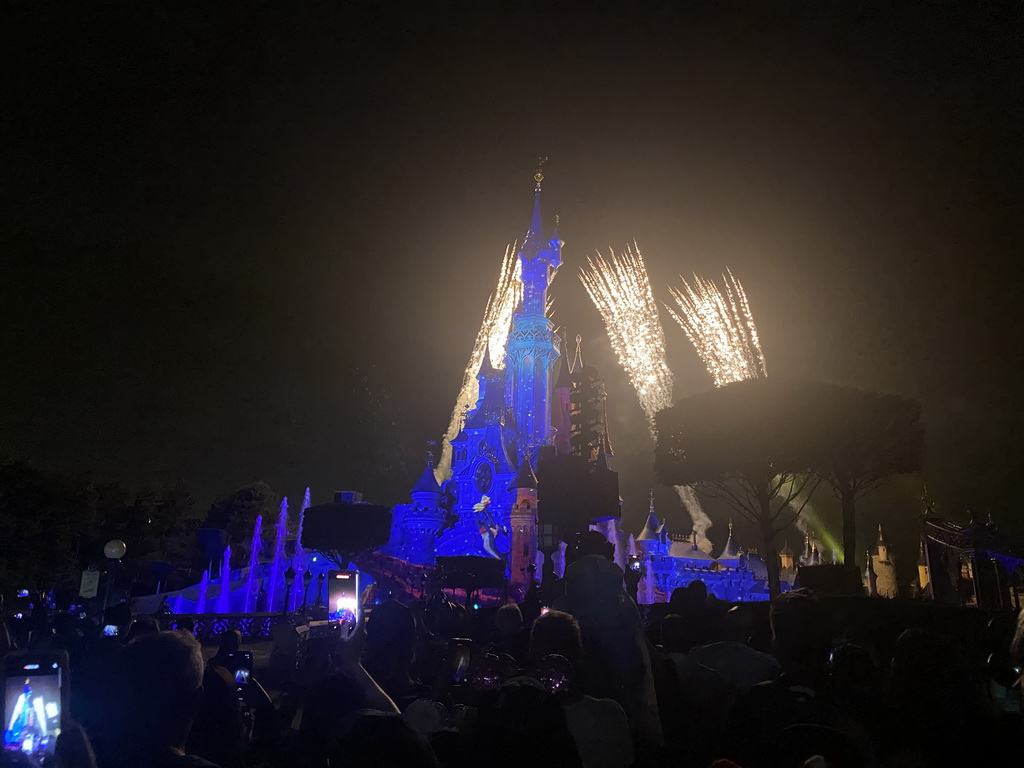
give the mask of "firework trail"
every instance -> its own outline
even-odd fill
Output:
[[[479,391],[477,375],[484,358],[485,353],[489,348],[491,365],[498,370],[505,368],[505,348],[512,321],[513,314],[522,297],[521,263],[517,256],[517,243],[507,247],[500,269],[496,290],[488,299],[483,317],[470,358],[464,373],[462,387],[455,403],[448,428],[443,438],[441,456],[435,469],[435,475],[440,483],[449,478],[451,470],[452,449],[450,442],[460,433],[467,412],[475,404]]]
[[[607,259],[598,253],[594,259],[588,258],[588,268],[580,270],[580,279],[602,317],[613,349],[628,375],[647,419],[652,438],[656,439],[655,414],[672,405],[673,375],[665,360],[665,338],[647,272],[639,248],[635,245],[617,257],[613,252]],[[690,517],[700,546],[707,546],[707,530],[712,524],[692,488],[681,486],[675,489]]]
[[[580,269],[580,279],[601,314],[613,349],[628,375],[653,432],[654,417],[657,412],[671,405],[673,376],[665,361],[665,339],[649,280],[639,249],[627,249],[620,257],[613,253],[608,260],[599,254],[594,258],[588,258],[588,269]]]
[[[723,275],[725,289],[721,291],[714,282],[695,275],[692,285],[683,279],[683,290],[669,288],[679,311],[666,304],[669,313],[683,329],[705,364],[717,387],[741,380],[766,377],[767,373],[764,355],[746,295],[739,280],[728,270]]]

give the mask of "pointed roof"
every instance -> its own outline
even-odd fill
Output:
[[[650,503],[649,516],[642,531],[635,539],[637,541],[650,541],[657,540],[663,525],[661,525],[656,517],[652,491]]]
[[[410,492],[411,494],[430,493],[438,495],[442,495],[442,490],[437,481],[432,464],[431,460],[428,459],[424,470],[419,479]]]
[[[496,371],[491,362],[489,339],[485,346],[485,350],[477,376],[480,377],[490,378]]]
[[[584,365],[581,349],[582,337],[579,333],[575,338],[576,346],[573,359],[569,367],[571,372],[575,372],[578,368],[582,368]]]
[[[739,557],[739,552],[733,540],[733,524],[731,519],[728,524],[728,532],[729,530],[727,541],[718,559],[735,559]],[[696,546],[696,535],[694,535],[694,546]]]
[[[878,538],[876,543],[876,547],[888,547],[884,539],[882,530],[882,526],[880,523],[878,526]]]
[[[530,451],[526,449],[516,477],[507,490],[512,490],[521,488],[538,489],[538,482],[533,469],[530,456]]]
[[[573,387],[567,352],[567,343],[563,340],[562,351],[560,358],[560,362],[559,371],[553,388],[554,390],[565,389],[571,390]]]
[[[793,550],[789,547],[788,540],[789,539],[785,540],[783,549],[779,552],[780,556],[787,556],[792,557],[794,554]]]

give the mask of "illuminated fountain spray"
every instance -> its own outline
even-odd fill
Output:
[[[434,471],[439,483],[447,480],[451,471],[452,450],[450,441],[457,437],[462,428],[466,413],[476,402],[479,386],[476,378],[485,354],[489,348],[491,365],[496,370],[503,370],[505,366],[505,350],[514,311],[522,297],[521,263],[516,254],[518,244],[514,243],[507,247],[499,273],[496,290],[489,298],[470,358],[463,376],[463,384],[454,406],[449,426],[443,438],[441,456]]]
[[[285,546],[288,530],[288,500],[285,496],[281,502],[279,516],[275,533],[275,545],[267,594],[267,611],[275,611],[275,599],[279,582],[283,582],[283,573],[285,557]],[[285,595],[284,600],[288,599]]]
[[[230,572],[231,548],[229,544],[224,550],[222,562],[222,571],[220,581],[220,591],[216,603],[216,612],[222,614],[230,612]]]
[[[301,508],[299,513],[295,546],[294,566],[297,573],[297,577],[291,595],[286,596],[287,610],[294,611],[300,602],[298,594],[301,588],[301,575],[307,569],[306,554],[301,544],[302,540],[305,512],[311,506],[310,495],[310,490],[307,486],[305,490]]]
[[[253,609],[254,597],[254,587],[256,575],[256,571],[261,545],[262,523],[262,515],[257,515],[250,550],[249,565],[244,596],[244,612],[251,612]]]
[[[665,360],[665,338],[649,279],[640,251],[635,244],[619,256],[612,253],[607,259],[599,253],[593,258],[588,258],[588,268],[580,271],[581,281],[602,316],[612,347],[628,376],[647,419],[652,438],[656,440],[655,414],[672,405],[673,375]],[[701,548],[709,547],[707,532],[712,524],[693,490],[687,486],[677,486],[675,490],[688,513]]]
[[[204,570],[199,586],[196,607],[196,613],[203,614],[206,609],[206,600],[209,581],[209,570]]]

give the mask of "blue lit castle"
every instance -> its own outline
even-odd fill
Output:
[[[641,558],[643,576],[638,591],[639,602],[648,604],[667,601],[674,589],[687,586],[691,581],[700,580],[705,584],[709,593],[720,599],[730,601],[756,601],[769,599],[766,566],[756,553],[742,551],[734,541],[731,521],[727,540],[719,555],[715,557],[699,548],[693,535],[670,534],[667,522],[658,522],[652,497],[649,515],[643,529],[634,539],[635,554]],[[790,581],[795,573],[792,563],[786,568],[786,559],[783,555],[783,579]],[[791,583],[783,583],[783,589],[788,589]]]
[[[442,490],[429,463],[412,491],[412,503],[394,507],[392,534],[385,551],[389,555],[416,565],[433,565],[437,556],[477,556],[509,559],[509,574],[513,594],[523,594],[529,574],[527,566],[535,561],[537,542],[537,482],[532,468],[540,446],[551,443],[553,414],[563,433],[568,430],[568,393],[553,398],[556,387],[572,386],[553,375],[560,357],[560,341],[547,314],[548,288],[562,262],[557,229],[545,240],[541,214],[541,173],[537,171],[532,223],[517,255],[521,268],[522,300],[514,312],[506,349],[505,370],[493,368],[488,348],[477,376],[479,391],[475,405],[467,414],[461,431],[452,441],[452,474]],[[455,520],[446,527],[446,512]]]

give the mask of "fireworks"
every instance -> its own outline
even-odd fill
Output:
[[[639,249],[635,248],[606,259],[599,254],[588,262],[589,269],[580,270],[580,279],[601,314],[613,349],[628,375],[653,432],[654,414],[671,405],[673,376],[665,361],[665,339],[649,280]]]
[[[505,368],[505,348],[514,312],[522,297],[521,263],[516,254],[516,243],[507,248],[500,268],[496,290],[488,299],[483,318],[471,355],[464,374],[462,387],[455,403],[449,425],[444,437],[441,454],[435,472],[439,482],[445,481],[450,473],[452,449],[450,443],[461,431],[467,411],[475,404],[479,391],[477,377],[485,352],[489,349],[491,365],[498,370]]]
[[[668,311],[684,330],[711,374],[716,387],[745,379],[762,378],[767,375],[765,359],[746,295],[740,282],[728,269],[723,276],[725,291],[720,290],[714,282],[695,275],[692,285],[683,280],[684,290],[669,289],[680,311],[666,305]]]
[[[593,259],[588,259],[589,270],[581,270],[580,278],[602,317],[613,349],[629,377],[648,422],[652,437],[656,439],[654,421],[655,413],[672,405],[673,375],[665,360],[665,338],[647,273],[639,249],[635,247],[606,259],[599,254]],[[700,547],[710,547],[706,534],[711,522],[693,490],[685,485],[675,489],[690,516]]]

